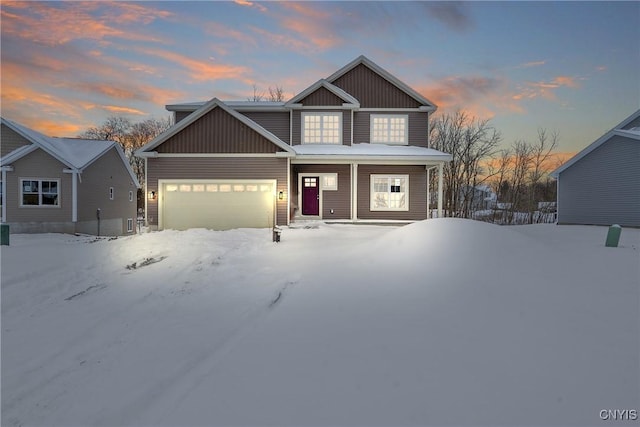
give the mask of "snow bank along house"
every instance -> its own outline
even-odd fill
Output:
[[[592,143],[550,174],[557,179],[557,211],[559,224],[615,225],[640,227],[640,109],[614,127],[614,128]]]
[[[437,108],[432,102],[364,56],[360,56],[325,79],[317,81],[287,102],[224,102],[216,98],[203,102],[167,105],[167,109],[174,113],[174,125],[135,153],[146,160],[146,208],[148,225],[153,229],[268,227],[305,219],[352,221],[413,221],[427,218],[429,191],[438,191],[437,208],[442,209],[442,166],[451,159],[450,155],[430,148],[428,139],[429,117]],[[430,173],[437,173],[440,177],[438,188],[432,190],[427,184]]]
[[[115,141],[104,141],[49,137],[10,120],[1,117],[1,149],[0,166],[1,172],[1,223],[8,224],[11,233],[43,233],[47,232],[80,233],[107,235],[122,235],[135,232],[136,208],[136,197],[139,184],[120,146]]]

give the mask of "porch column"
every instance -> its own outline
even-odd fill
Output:
[[[427,183],[426,188],[427,186],[426,195],[427,200],[426,202],[427,214],[426,218],[428,219],[430,214],[430,168],[426,166],[426,175]]]
[[[351,173],[352,189],[351,200],[351,204],[352,208],[351,217],[352,221],[358,221],[357,214],[357,208],[358,208],[357,204],[358,190],[357,186],[358,174],[358,163],[352,163]]]
[[[442,218],[443,216],[443,168],[444,164],[439,162],[438,167],[438,202],[437,200],[438,208],[438,218]]]

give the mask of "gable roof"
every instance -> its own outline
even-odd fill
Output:
[[[140,186],[138,181],[129,164],[120,145],[113,141],[80,139],[74,138],[58,138],[50,137],[3,117],[0,122],[5,125],[32,143],[17,149],[8,154],[1,159],[2,165],[16,161],[39,148],[47,153],[71,169],[82,171],[107,152],[115,148],[132,180],[136,186]]]
[[[550,174],[553,178],[558,178],[559,174],[576,163],[584,157],[606,142],[614,136],[620,136],[632,139],[640,142],[640,132],[634,128],[629,130],[621,129],[633,121],[640,117],[640,109],[639,109],[620,123],[615,127],[582,150]]]
[[[262,127],[252,120],[234,110],[221,101],[217,98],[213,98],[204,104],[184,119],[174,125],[135,152],[135,155],[139,157],[149,157],[153,149],[157,147],[196,121],[215,108],[219,108],[235,118],[286,152],[290,153],[294,153],[291,147],[276,136]]]
[[[342,89],[334,85],[325,79],[320,79],[315,83],[295,96],[285,103],[286,106],[291,106],[299,102],[320,88],[324,88],[328,90],[335,95],[343,100],[346,104],[350,104],[357,108],[360,106],[359,101],[354,97]]]
[[[382,77],[426,107],[431,111],[435,111],[437,107],[435,104],[403,82],[362,54],[360,56],[337,71],[325,79],[331,83],[361,64],[364,65]]]

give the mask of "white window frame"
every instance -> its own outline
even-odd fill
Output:
[[[133,219],[131,218],[127,218],[127,232],[129,232],[129,233],[134,231],[133,223]]]
[[[336,173],[322,173],[324,174],[320,174],[321,178],[321,190],[330,191],[337,191],[338,189],[338,174]],[[334,182],[333,186],[327,182],[327,178],[332,178]]]
[[[114,187],[109,187],[109,198],[110,200],[114,200]]]
[[[19,190],[20,208],[61,208],[61,190],[60,179],[56,178],[30,178],[19,178]],[[42,182],[57,182],[57,204],[53,205],[43,204],[42,201],[43,192],[42,191]],[[24,181],[38,181],[38,204],[36,205],[24,204]]]
[[[396,174],[392,175],[384,174],[370,174],[370,211],[409,211],[409,190],[410,192],[409,183],[410,183],[408,174]],[[387,200],[391,200],[391,180],[396,179],[405,179],[404,203],[404,207],[379,207],[375,206],[375,202],[374,193],[376,193],[374,185],[376,179],[387,179],[387,193],[388,195]]]
[[[322,144],[343,145],[343,121],[342,112],[335,112],[303,112],[301,115],[301,144]],[[338,140],[328,142],[324,138],[324,123],[325,117],[338,117]],[[306,136],[305,119],[307,117],[311,117],[314,116],[320,116],[320,141],[316,140],[310,141],[311,138]]]
[[[129,191],[129,202],[133,202],[133,191]]]
[[[409,116],[405,114],[370,114],[370,142],[376,144],[399,145],[408,145]],[[391,119],[404,119],[404,131],[402,140],[391,138]],[[379,135],[375,130],[375,123],[376,119],[382,120],[386,120],[385,131],[385,135],[383,136]]]

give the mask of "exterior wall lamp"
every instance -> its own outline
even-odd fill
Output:
[[[156,192],[154,191],[150,191],[148,194],[148,199],[151,200],[155,200],[156,198]]]

